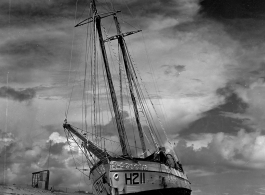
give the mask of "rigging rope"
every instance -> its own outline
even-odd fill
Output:
[[[49,170],[49,164],[50,156],[51,144],[51,140],[48,142],[50,143],[49,147],[49,151],[48,158],[47,170]]]
[[[131,101],[129,97],[130,97],[129,92],[128,80],[126,79],[127,77],[125,71],[122,67],[121,65],[121,72],[120,77],[122,77],[122,74],[125,82],[126,96],[125,95],[128,104],[130,115],[131,116],[135,115],[133,114],[132,113],[132,109],[133,109],[130,101]],[[131,118],[130,116],[130,122],[132,125],[133,132],[134,136],[134,142],[136,148],[137,144],[135,134],[135,130],[136,126],[135,128],[136,121]],[[121,53],[119,56],[119,64],[121,60]],[[123,97],[123,95],[121,92],[121,97]],[[136,149],[136,155],[137,153],[137,147]],[[122,104],[123,106],[123,101]],[[118,48],[120,48],[119,46]],[[120,82],[122,82],[121,80]]]
[[[81,171],[77,166],[76,161],[73,155],[70,142],[69,141],[69,134],[71,134],[72,140],[75,142],[82,152],[86,157],[86,158],[88,161],[89,163],[90,161],[91,167],[88,162],[88,165],[90,169],[91,169],[93,165],[93,164],[90,160],[88,156],[86,154],[86,150],[83,151],[83,150],[80,146],[76,141],[73,136],[69,131],[67,136],[66,131],[65,129],[64,129],[66,136],[70,151],[70,152],[72,156],[72,158],[74,161],[76,169],[78,170],[84,175],[88,177],[90,177],[83,172],[85,171]]]
[[[73,155],[70,142],[69,141],[69,133],[71,132],[67,131],[68,133],[67,135],[65,128],[64,130],[68,144],[70,151],[71,154],[74,161],[75,167],[77,168],[76,162],[74,157],[73,156]]]
[[[118,61],[118,56],[117,56],[115,51],[114,50],[112,46],[111,41],[108,42],[109,51],[112,51],[118,63],[119,59]],[[126,132],[125,130],[124,135],[124,140],[126,144],[127,145],[129,146],[128,151],[130,154],[131,152],[130,146]],[[109,37],[104,26],[102,25],[103,30],[105,34],[106,38],[110,38]],[[111,56],[111,60],[114,65],[115,63],[113,61],[112,54]],[[117,67],[113,66],[115,70],[116,74],[117,72],[116,68]],[[123,120],[123,116],[121,116],[121,120]],[[111,55],[111,52],[110,53]],[[120,108],[119,109],[120,111]]]
[[[121,143],[120,142],[109,139],[105,137],[102,137],[102,139],[107,140],[111,142],[117,143]],[[85,131],[81,129],[72,125],[70,125],[76,129],[80,130],[81,132],[81,133]],[[86,132],[91,135],[93,134],[88,132]],[[142,149],[143,148],[137,147],[138,149]],[[131,146],[129,147],[135,147],[133,146],[129,145]],[[99,145],[98,147],[100,148]],[[102,147],[101,149],[103,149]]]
[[[144,89],[151,104],[154,110],[159,122],[161,127],[165,134],[167,139],[169,138],[167,136],[161,120],[160,119],[160,118],[153,103],[151,98],[148,92],[147,91],[147,90],[140,75],[139,71],[137,67],[138,66],[133,66],[133,70],[135,75],[138,75],[135,73],[135,69],[138,73],[139,77],[142,82],[143,89]],[[130,58],[132,61],[133,64],[133,59],[132,57]],[[140,81],[136,79],[138,83]],[[162,142],[161,136],[160,139]],[[142,96],[144,96],[143,93]],[[139,84],[140,86],[140,83]]]
[[[149,125],[149,130],[153,131],[151,132],[150,132],[152,136],[151,136],[156,147],[158,148],[158,145],[155,139],[152,138],[154,138],[153,133],[157,139],[157,135],[153,130],[153,126],[151,122],[152,121],[154,121],[152,115],[149,110],[146,102],[145,99],[144,95],[142,91],[138,80],[136,75],[131,59],[131,55],[130,57],[129,52],[127,47],[125,44],[126,50],[126,51],[128,54],[128,58],[130,63],[129,63],[132,75],[132,80],[134,84],[136,93],[137,94],[139,103],[140,103],[144,113]]]
[[[145,33],[141,32],[145,47],[145,50],[147,57],[149,68],[150,69],[153,82],[156,93],[157,94],[159,95],[159,91],[157,85],[157,83],[154,77],[154,71],[151,66],[150,60],[147,50],[147,48],[145,40],[144,34]],[[171,150],[173,153],[174,157],[178,160],[179,160],[179,158],[174,149],[173,149],[174,147],[170,141],[167,134],[162,122],[158,116],[159,122],[160,124],[164,134],[165,134],[167,141],[170,145],[171,146]],[[162,103],[161,104],[160,99],[158,99],[159,102],[161,106],[162,116],[163,114],[166,123],[167,125],[167,120],[166,113],[164,111],[164,107]],[[155,111],[157,116],[159,115],[157,113],[156,110]],[[154,106],[152,102],[151,102],[153,107],[154,109]],[[150,95],[147,92],[148,96]],[[149,99],[151,99],[150,96]]]
[[[3,170],[4,168],[3,173],[4,177],[3,180],[4,186],[6,183],[6,177],[8,176],[6,170],[7,172],[6,168],[7,169],[6,165],[7,159],[7,150],[6,141],[5,139],[7,134],[8,126],[8,116],[9,102],[8,93],[6,93],[6,105],[5,126],[4,135],[3,133],[2,138],[4,141],[4,165]],[[7,91],[9,87],[9,71],[7,74]]]
[[[71,71],[72,67],[72,62],[73,50],[75,35],[75,27],[73,30],[72,39],[71,50],[70,59],[69,70],[68,81],[67,86],[69,86],[70,76]],[[69,102],[67,107],[67,101],[66,104],[66,108],[65,117],[67,120],[68,113],[70,106],[70,104],[73,92],[73,89],[74,85],[72,88],[71,94],[69,98]],[[78,0],[76,0],[75,16],[74,25],[76,24],[76,20],[77,10]]]
[[[96,67],[97,63],[96,48],[96,27],[95,18],[95,14],[94,12],[93,19],[94,24],[93,27],[93,32],[94,30],[93,37],[93,63],[91,65],[91,74],[92,84],[91,82],[92,88],[92,101],[93,109],[92,111],[93,115],[93,119],[94,119],[91,124],[92,125],[93,123],[92,129],[92,133],[94,130],[95,135],[95,139],[97,138],[96,125]]]

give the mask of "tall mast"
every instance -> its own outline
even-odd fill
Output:
[[[140,121],[139,116],[139,112],[138,110],[136,101],[135,96],[133,91],[133,87],[132,83],[133,77],[131,73],[131,68],[129,62],[128,55],[125,44],[125,39],[124,41],[123,35],[120,28],[120,24],[119,23],[116,15],[114,13],[114,19],[117,31],[117,37],[119,45],[120,45],[123,57],[125,68],[128,81],[130,93],[133,104],[134,111],[139,134],[141,145],[143,152],[145,158],[147,156],[146,152],[146,148],[144,140],[143,130]]]
[[[130,155],[130,153],[128,151],[129,146],[125,131],[124,123],[123,122],[121,113],[120,113],[117,99],[114,87],[112,80],[111,74],[108,61],[103,37],[101,27],[101,18],[98,14],[97,16],[97,11],[96,7],[95,0],[92,0],[92,7],[94,20],[93,21],[95,25],[98,32],[100,46],[103,58],[105,68],[111,97],[117,126],[119,137],[120,142],[122,150],[123,155]]]

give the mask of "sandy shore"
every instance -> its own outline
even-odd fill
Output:
[[[0,195],[70,195],[68,194],[75,195],[85,195],[82,193],[74,193],[70,192],[68,193],[56,192],[52,192],[45,190],[34,188],[33,188],[30,186],[22,186],[10,185],[8,186],[0,185]]]
[[[48,195],[53,195],[56,193],[52,193],[52,192],[40,189],[33,188],[28,186],[14,186],[16,185],[10,186],[6,186],[0,185],[0,195],[33,195],[37,194]]]

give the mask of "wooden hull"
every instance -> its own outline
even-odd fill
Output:
[[[191,194],[191,190],[184,188],[164,188],[166,189],[161,189],[155,190],[145,191],[134,193],[129,193],[126,195],[189,195]]]
[[[105,164],[98,165],[91,173],[91,178],[93,181],[93,194],[98,195],[106,195],[110,194],[114,195],[121,194],[150,194],[154,195],[157,194],[161,195],[162,194],[187,195],[191,194],[191,190],[190,183],[184,173],[178,170],[171,168],[164,164],[161,164],[157,162],[145,161],[120,160],[118,161],[110,161],[109,163]]]

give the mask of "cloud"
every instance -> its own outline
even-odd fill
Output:
[[[47,69],[48,67],[53,65],[52,61],[56,58],[50,48],[48,48],[49,42],[48,40],[35,40],[30,39],[28,40],[23,40],[23,38],[19,38],[17,39],[12,41],[8,41],[7,43],[1,45],[0,49],[0,53],[5,57],[7,63],[5,68],[1,67],[2,70],[5,69],[9,70],[13,72],[20,71],[30,71],[33,69]]]
[[[196,169],[196,167],[205,169],[210,172],[217,173],[217,171],[225,172],[231,170],[241,170],[250,169],[254,170],[258,169],[265,170],[264,162],[265,162],[264,154],[265,152],[264,148],[265,144],[265,136],[258,132],[254,132],[248,133],[242,128],[237,134],[233,135],[221,132],[214,134],[204,134],[194,135],[192,140],[185,139],[187,140],[180,139],[176,146],[180,158],[184,165],[194,167],[190,169]],[[199,144],[205,139],[205,144]]]
[[[1,20],[1,26],[3,27],[16,26],[27,27],[41,23],[55,23],[59,22],[63,18],[74,19],[75,15],[75,9],[77,4],[78,10],[77,17],[81,17],[84,7],[89,8],[89,3],[84,0],[79,0],[78,3],[74,0],[39,0],[33,1],[35,0],[15,1],[11,2],[7,0],[2,0],[0,4],[2,18],[10,18],[10,23],[5,20]]]
[[[127,1],[127,3],[128,7],[124,4],[123,4],[125,12],[129,7],[129,8],[133,14],[144,16],[152,17],[158,15],[169,17],[172,17],[178,15],[184,15],[189,16],[196,15],[199,10],[198,0],[191,0],[183,1],[185,0],[177,1],[173,0],[165,1],[160,0],[158,1],[146,0],[148,1],[143,2],[139,0],[134,0],[136,1]]]
[[[0,136],[1,134],[0,143],[1,143],[0,146],[0,151],[3,152],[4,148],[4,147],[9,146],[13,143],[14,143],[15,139],[14,140],[14,135],[12,133],[8,132],[4,132],[4,131],[0,129]]]
[[[31,55],[38,55],[39,58],[42,55],[48,56],[52,57],[52,53],[49,51],[43,46],[42,45],[40,40],[24,40],[20,39],[20,40],[11,41],[6,43],[7,44],[2,45],[0,52],[3,55],[16,55],[21,56],[33,54]]]
[[[38,1],[27,0],[22,2],[19,1],[11,2],[10,24],[4,20],[1,24],[6,25],[7,28],[1,28],[0,39],[1,37],[0,46],[1,61],[0,70],[0,82],[4,83],[5,74],[9,71],[9,81],[16,83],[23,84],[27,83],[29,85],[33,82],[37,83],[37,85],[45,84],[57,84],[67,79],[70,61],[74,64],[76,70],[81,60],[80,56],[81,52],[80,49],[83,43],[78,37],[73,38],[74,20],[75,5],[76,1],[58,1],[50,0]],[[8,12],[9,1],[0,1],[0,7],[1,7]],[[84,11],[84,6],[89,2],[80,0],[78,4],[82,7],[77,9]],[[2,12],[0,13],[4,15],[0,18],[9,18],[8,13]],[[82,29],[75,29],[76,34]],[[73,43],[73,45],[78,46],[73,49],[71,48]],[[73,14],[68,16],[69,13]]]
[[[49,138],[50,140],[54,140],[56,144],[56,139],[53,138],[54,135],[59,136],[57,132],[62,133],[63,133],[63,129],[62,126],[56,125],[52,124],[54,125],[48,124],[50,125],[44,125],[43,124],[42,129],[44,129],[50,133],[51,133],[50,137]]]
[[[46,162],[43,166],[43,167],[47,167],[47,168],[55,170],[56,169],[65,169],[66,167],[64,160],[65,159],[60,158],[56,158],[58,157],[51,155],[50,154],[49,159],[46,160]],[[60,155],[60,153],[57,153],[57,155]],[[55,154],[53,151],[52,154]],[[57,184],[59,183],[55,184],[55,185],[59,185]]]
[[[129,0],[123,1],[118,1],[114,0],[116,1],[111,1],[114,3],[114,7],[118,10],[122,10],[122,14],[124,18],[121,18],[121,20],[125,19],[131,23],[132,25],[150,32],[155,30],[162,30],[166,28],[171,28],[171,27],[179,24],[193,21],[197,17],[200,8],[198,0],[170,0],[166,1],[160,0],[156,1],[148,0],[143,1],[139,0],[127,1]],[[107,3],[106,7],[111,10],[111,5]],[[126,24],[124,27],[128,27]]]
[[[177,77],[179,76],[181,72],[185,71],[185,66],[183,65],[162,65],[162,66],[165,70],[164,69],[164,74],[168,75],[177,76]]]
[[[265,4],[263,1],[255,0],[240,0],[232,1],[232,2],[228,0],[203,0],[200,2],[201,8],[201,12],[206,15],[215,18],[220,19],[224,18],[228,19],[243,18],[256,18],[263,17],[264,15],[265,8]]]
[[[236,93],[248,104],[248,106],[244,113],[240,116],[238,117],[243,117],[248,118],[248,123],[253,129],[260,130],[264,132],[264,119],[265,115],[264,108],[264,104],[265,102],[263,97],[265,92],[265,86],[264,81],[262,78],[258,78],[251,82],[248,87],[239,87],[236,89]]]
[[[17,28],[23,32],[20,36],[16,36],[17,32],[15,29],[11,31],[15,38],[11,38],[3,37],[2,42],[0,45],[0,49],[2,65],[0,66],[1,74],[4,78],[5,73],[9,72],[9,81],[17,83],[24,83],[35,82],[40,84],[47,79],[47,75],[51,75],[48,77],[54,77],[54,83],[58,83],[58,81],[67,73],[62,71],[68,69],[70,59],[71,47],[67,40],[71,35],[61,30],[56,29],[52,32],[48,31],[49,25],[45,25],[29,29],[25,29]],[[76,62],[78,54],[76,49],[72,51],[72,55],[71,59]],[[32,31],[34,33],[32,36]]]
[[[66,138],[62,136],[57,132],[53,132],[49,137],[49,141],[50,140],[54,143],[58,143],[56,144],[61,143],[65,143],[66,142]]]
[[[210,176],[215,174],[215,172],[212,172],[207,170],[199,169],[199,168],[195,170],[190,170],[189,173],[189,175],[192,175],[194,177],[205,177]]]
[[[247,130],[248,132],[255,131],[249,123],[249,118],[246,114],[249,104],[237,94],[236,90],[237,88],[234,89],[230,86],[225,86],[227,87],[217,89],[216,94],[222,98],[223,98],[223,102],[210,109],[203,113],[202,112],[202,117],[192,123],[184,130],[180,132],[181,136],[193,134],[208,133],[215,133],[222,132],[230,134],[237,134],[238,131],[243,128]]]
[[[55,143],[50,145],[52,146],[49,148],[49,152],[50,150],[52,154],[60,155],[63,151],[64,147],[66,144],[67,143]]]
[[[66,186],[73,190],[77,189],[77,183],[72,181],[79,181],[81,189],[87,189],[87,187],[84,183],[84,180],[80,181],[80,172],[76,169],[76,165],[81,168],[84,164],[78,162],[84,162],[85,157],[80,155],[80,153],[72,152],[74,153],[69,154],[68,144],[65,142],[60,142],[65,138],[58,133],[51,134],[50,139],[60,138],[55,140],[58,142],[51,141],[51,147],[48,139],[43,143],[36,140],[32,143],[27,143],[23,140],[10,132],[6,133],[0,130],[0,157],[1,155],[0,161],[1,167],[5,163],[6,182],[10,184],[16,183],[17,184],[31,184],[31,173],[45,169],[47,169],[49,164],[50,176],[50,185],[57,187],[60,186]],[[67,162],[74,157],[77,164],[75,162],[74,166],[69,166]],[[2,157],[6,154],[6,162]],[[3,175],[3,169],[1,169],[0,174]],[[6,145],[6,150],[1,146]],[[3,177],[1,177],[0,182],[3,182]]]
[[[32,100],[36,95],[36,91],[34,89],[30,88],[19,90],[14,89],[10,87],[5,87],[5,86],[0,88],[0,97],[5,98],[9,98],[13,100],[21,102],[26,101]]]

